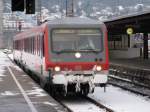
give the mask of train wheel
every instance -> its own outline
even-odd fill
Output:
[[[54,85],[50,84],[49,85],[48,90],[51,96],[54,97],[55,97],[56,93],[56,91]]]
[[[46,85],[45,83],[41,78],[40,81],[40,85],[44,90]]]
[[[89,92],[89,84],[87,84],[83,86],[82,92],[84,96],[87,96]]]

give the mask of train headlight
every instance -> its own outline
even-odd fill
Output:
[[[77,52],[76,54],[75,52],[75,57],[79,59],[80,57],[81,59],[81,53]]]
[[[61,70],[59,66],[57,66],[53,69],[57,72],[59,72]]]
[[[96,71],[101,71],[102,69],[103,68],[99,65],[97,66],[96,67]]]

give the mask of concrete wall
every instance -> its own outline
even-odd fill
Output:
[[[109,51],[110,58],[115,58],[113,59],[120,58],[133,58],[140,57],[140,48],[129,48],[125,50],[113,50]]]

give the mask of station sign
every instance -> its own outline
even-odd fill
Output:
[[[132,34],[131,37],[131,46],[134,48],[143,48],[143,33],[135,33],[137,34]]]

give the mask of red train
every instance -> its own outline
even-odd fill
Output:
[[[86,18],[68,17],[69,18],[56,19],[43,24],[43,25],[36,27],[16,35],[14,38],[14,49],[13,53],[15,62],[22,66],[24,68],[33,72],[40,80],[40,82],[43,87],[47,86],[51,92],[56,92],[66,94],[70,92],[76,93],[80,93],[86,95],[94,91],[94,87],[97,86],[105,87],[107,82],[107,78],[109,66],[108,55],[107,31],[105,25],[98,21]]]

